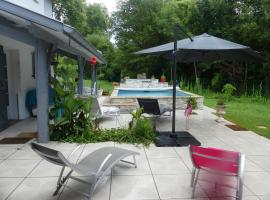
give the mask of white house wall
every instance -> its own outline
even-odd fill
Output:
[[[20,61],[19,50],[14,50],[5,48],[5,52],[7,57],[7,61],[8,83],[9,103],[9,105],[7,109],[8,111],[8,119],[19,119],[19,117],[17,101],[19,97],[18,95],[18,91],[20,84]]]
[[[12,3],[23,7],[38,13],[44,15],[49,16],[47,17],[52,17],[52,0],[5,0]]]
[[[29,117],[29,114],[25,106],[25,99],[27,91],[36,87],[36,83],[34,78],[32,76],[33,72],[32,71],[32,52],[34,52],[34,48],[25,44],[16,41],[0,35],[0,45],[2,45],[7,56],[8,79],[9,95],[9,100],[10,104],[8,107],[8,113],[9,119],[24,119]],[[17,112],[17,107],[19,108],[19,112]]]
[[[53,13],[52,15],[52,1],[50,0],[45,0],[44,3],[44,15],[50,17],[52,17]]]

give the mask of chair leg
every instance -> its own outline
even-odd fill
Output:
[[[242,200],[243,188],[243,181],[240,177],[239,180],[239,187],[237,191],[237,198],[238,200]]]
[[[92,200],[92,199],[94,192],[95,189],[98,182],[98,179],[96,179],[92,184],[90,187],[89,196],[88,195],[88,200]],[[111,177],[112,175],[112,170],[111,172]]]
[[[194,198],[195,194],[194,196],[196,187],[198,181],[198,177],[199,175],[200,169],[196,171],[198,172],[194,174],[197,174],[195,175],[195,179],[193,184],[192,193],[192,198]]]
[[[135,155],[133,155],[133,159],[135,168],[137,168],[137,164],[136,160]]]
[[[193,187],[194,185],[194,180],[196,172],[196,168],[194,167],[192,170],[191,181],[190,186]]]
[[[58,180],[57,187],[54,193],[53,192],[53,196],[56,196],[57,195],[59,191],[67,180],[68,180],[73,171],[74,170],[70,170],[68,174],[61,180],[64,170],[65,167],[63,167],[60,173]]]

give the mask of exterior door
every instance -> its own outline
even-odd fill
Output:
[[[4,47],[0,46],[0,129],[4,127],[2,126],[5,126],[8,120],[7,110],[8,102],[8,88],[7,71],[6,56],[4,53],[3,48]]]

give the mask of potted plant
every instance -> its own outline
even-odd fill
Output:
[[[163,74],[165,73],[163,73],[160,78],[160,82],[162,82],[162,83],[166,82],[166,76]]]
[[[187,104],[191,104],[192,108],[193,109],[197,109],[198,108],[198,104],[197,103],[196,98],[195,98],[191,96],[189,97],[188,98],[186,102]]]
[[[220,122],[223,117],[225,113],[225,102],[224,100],[220,98],[221,99],[218,99],[216,106],[216,113],[218,117],[219,118],[215,121]]]

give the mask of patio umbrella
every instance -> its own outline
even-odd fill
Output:
[[[249,47],[226,40],[204,33],[204,34],[190,38],[185,39],[177,41],[177,55],[176,57],[178,62],[187,63],[197,61],[205,62],[214,61],[220,61],[224,60],[228,61],[251,62],[256,62],[263,59],[259,54],[259,53],[253,50]],[[135,54],[151,54],[164,55],[171,58],[171,53],[174,49],[174,42],[166,44],[150,48],[135,52]]]
[[[175,139],[169,139],[172,138],[176,138],[177,136],[175,129],[175,119],[176,97],[176,62],[185,63],[201,61],[201,62],[218,61],[224,61],[253,62],[261,61],[263,60],[259,53],[253,50],[249,47],[226,40],[216,37],[210,35],[206,33],[198,36],[192,37],[177,41],[176,38],[176,31],[174,31],[174,42],[169,43],[135,52],[135,54],[150,54],[163,55],[169,58],[173,57],[174,63],[173,68],[173,105],[172,126],[172,130],[169,138],[167,138],[165,142],[168,146],[172,143],[175,144]],[[180,26],[181,30],[186,34]]]

